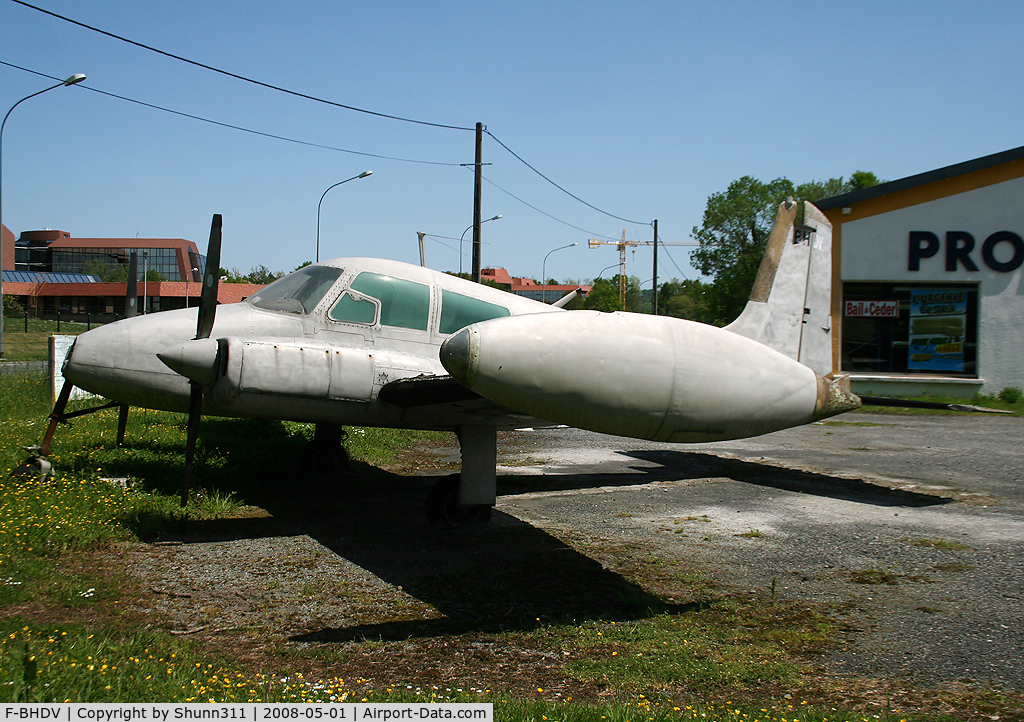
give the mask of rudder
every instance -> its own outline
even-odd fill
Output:
[[[826,217],[810,202],[805,202],[804,226],[795,227],[798,206],[791,198],[780,205],[750,297],[742,313],[726,329],[764,344],[824,375],[833,371],[832,354],[831,284],[832,276],[832,226]]]

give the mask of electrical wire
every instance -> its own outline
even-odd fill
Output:
[[[344,104],[281,87],[186,58],[87,24],[37,6],[23,0],[11,0],[18,4],[63,21],[122,42],[219,74],[279,92],[335,107],[387,119],[445,129],[475,132],[475,128],[432,122],[398,116]],[[409,160],[348,150],[291,139],[203,118],[149,104],[93,89],[119,99],[229,128],[277,139],[330,150],[392,160]],[[637,221],[608,212],[584,200],[547,176],[504,143],[484,127],[484,132],[521,163],[557,189],[591,209],[616,220],[638,225],[653,225],[653,222]],[[541,211],[503,189],[498,189],[554,220],[579,230],[584,230]]]
[[[84,23],[37,6],[23,0],[12,0],[13,2],[63,21],[122,42],[213,72],[262,87],[297,97],[332,106],[377,117],[415,124],[445,129],[475,132],[475,128],[420,120],[380,112],[349,105],[288,89],[192,60]],[[571,192],[544,174],[505,144],[488,130],[484,130],[492,139],[529,169],[556,188],[589,208],[609,217],[628,223],[640,225],[651,225],[653,222],[632,220],[606,211],[586,201]]]
[[[388,114],[348,105],[284,88],[228,71],[180,56],[104,30],[31,4],[22,0],[12,0],[13,2],[63,21],[149,51],[198,67],[239,80],[279,92],[336,107],[378,117],[432,127],[464,131],[476,131],[472,128],[426,121]]]
[[[685,280],[690,280],[686,273],[682,270],[669,252],[666,247],[662,245],[660,247],[665,253],[676,268],[678,272],[682,275]]]
[[[96,93],[134,104],[225,128],[268,138],[315,148],[379,159],[418,164],[454,167],[460,167],[460,163],[432,161],[395,157],[341,148],[282,136],[210,119],[119,95],[79,83],[78,87]],[[0,64],[59,82],[59,78],[0,60]]]
[[[605,211],[591,204],[572,193],[542,173],[537,169],[516,153],[488,130],[484,128],[484,132],[489,136],[503,148],[528,168],[553,186],[574,199],[590,208],[602,214],[623,222],[640,225],[652,225],[652,222],[638,221],[625,218]]]
[[[592,237],[596,237],[614,240],[614,237],[594,232],[572,224],[546,212],[501,187],[485,176],[482,176],[483,180],[500,191],[535,211],[561,224],[587,234]]]

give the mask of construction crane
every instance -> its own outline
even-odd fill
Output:
[[[619,264],[619,297],[620,305],[625,306],[626,282],[626,248],[629,247],[654,245],[654,241],[626,241],[626,229],[623,229],[621,241],[605,241],[597,239],[589,239],[588,244],[591,249],[604,245],[614,245],[618,247],[620,259]],[[658,241],[660,246],[698,246],[698,242],[674,242]]]

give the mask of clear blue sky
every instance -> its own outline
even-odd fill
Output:
[[[869,2],[550,2],[267,0],[36,0],[40,7],[204,64],[338,103],[434,123],[471,127],[478,121],[525,160],[571,193],[616,216],[646,222],[657,217],[665,241],[688,241],[709,196],[742,175],[800,182],[867,170],[890,180],[1024,145],[1024,4],[1017,0]],[[368,254],[418,263],[416,231],[457,238],[472,221],[472,171],[456,164],[473,162],[474,133],[416,125],[334,108],[245,83],[120,42],[6,0],[0,0],[0,59],[60,78],[85,72],[87,87],[59,88],[20,105],[6,125],[3,154],[3,222],[14,231],[56,227],[79,237],[184,237],[205,248],[211,214],[224,214],[225,242],[222,265],[290,270],[314,256],[318,200],[328,186],[369,169],[374,175],[334,189],[324,199],[321,221],[321,258]],[[586,280],[618,260],[614,247],[586,248],[591,235],[650,241],[651,227],[607,217],[564,195],[485,135],[483,217],[504,216],[484,226],[483,264],[539,278],[546,252],[576,241],[581,245],[550,255],[547,275]],[[112,99],[90,88],[270,134],[365,153],[456,165],[427,165],[341,153],[248,134]],[[0,65],[0,114],[50,80]],[[428,266],[441,270],[458,270],[457,242],[427,241]],[[630,254],[629,274],[650,279],[651,249]],[[690,278],[689,247],[667,250]],[[682,275],[663,255],[659,277]]]

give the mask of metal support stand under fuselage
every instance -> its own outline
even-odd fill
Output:
[[[493,506],[496,501],[496,457],[497,429],[493,426],[463,426],[456,430],[461,449],[462,464],[458,492],[458,506]]]
[[[428,496],[426,511],[428,522],[433,525],[456,528],[485,523],[489,520],[496,500],[496,426],[464,426],[456,429],[462,456],[462,472],[439,478]]]

